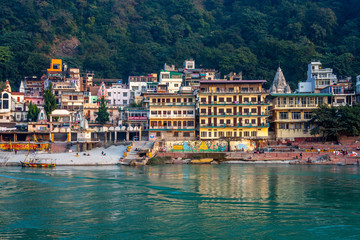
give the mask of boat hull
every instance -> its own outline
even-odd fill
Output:
[[[53,163],[37,163],[25,162],[21,162],[22,167],[38,168],[51,168],[55,167],[55,164]]]

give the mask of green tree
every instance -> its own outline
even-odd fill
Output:
[[[107,112],[107,108],[106,106],[104,97],[102,97],[100,103],[99,110],[100,111],[96,112],[97,116],[96,121],[101,124],[104,124],[109,121],[109,113]]]
[[[6,83],[4,82],[0,82],[0,92],[6,89]]]
[[[44,91],[44,108],[48,117],[52,112],[54,110],[57,108],[56,99],[53,93],[53,84],[51,83],[47,90]]]
[[[324,141],[331,140],[337,140],[341,136],[358,136],[360,133],[360,105],[348,106],[349,105],[336,107],[323,104],[318,107],[313,113],[310,123],[313,127],[311,130],[311,134],[316,135],[320,134]]]
[[[27,119],[29,122],[34,121],[36,121],[39,113],[40,111],[40,110],[37,106],[36,104],[32,104],[32,103],[31,101],[28,107],[28,112]]]
[[[9,47],[5,46],[0,46],[0,62],[5,63],[11,60],[13,56],[13,53],[11,52]]]

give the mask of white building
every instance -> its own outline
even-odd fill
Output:
[[[155,73],[153,73],[146,76],[129,76],[128,80],[130,91],[131,89],[131,97],[130,95],[131,100],[135,100],[136,97],[138,97],[143,93],[147,92],[148,90],[153,91],[154,82],[155,83],[157,83],[157,74]]]
[[[176,93],[179,91],[182,84],[183,79],[183,75],[182,73],[170,71],[162,70],[160,73],[160,77],[159,79],[161,84],[167,84],[168,86],[168,92],[171,93]]]
[[[320,61],[312,61],[308,66],[307,78],[306,82],[310,82],[312,86],[312,92],[315,92],[316,90],[320,90],[330,85],[336,84],[338,82],[337,77],[334,73],[333,75],[333,69],[329,68],[322,68],[322,65]]]
[[[113,83],[111,88],[107,89],[108,97],[109,100],[111,105],[115,105],[124,106],[129,104],[130,102],[130,98],[131,92],[128,86],[120,83]]]
[[[356,94],[359,95],[360,95],[360,76],[359,74],[356,78]]]

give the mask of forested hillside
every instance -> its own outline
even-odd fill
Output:
[[[293,87],[299,80],[305,80],[307,65],[311,59],[320,59],[326,66],[334,68],[338,76],[354,76],[360,73],[360,1],[355,0],[175,0],[0,0],[0,80],[9,79],[15,87],[25,75],[39,75],[49,64],[49,59],[55,57],[64,59],[70,67],[79,67],[83,70],[94,70],[97,77],[118,78],[126,79],[129,74],[143,74],[160,70],[164,62],[180,66],[184,59],[192,57],[196,60],[197,66],[219,69],[223,75],[231,71],[243,71],[244,78],[255,79],[261,78],[272,81],[277,67],[280,62],[287,79]]]

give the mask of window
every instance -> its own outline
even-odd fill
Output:
[[[206,102],[206,98],[201,98],[201,102],[203,103]]]
[[[201,121],[201,124],[205,124],[205,120],[203,118]]]
[[[161,137],[161,133],[160,132],[156,132],[156,136],[159,137]]]
[[[193,102],[193,99],[191,98],[189,98],[189,102]]]
[[[208,137],[212,137],[212,133],[210,132],[208,132]]]
[[[301,129],[302,124],[300,123],[295,123],[295,129]]]
[[[193,110],[189,110],[188,109],[187,114],[192,115],[194,113]]]
[[[232,101],[232,99],[230,98],[226,98],[226,102],[227,102],[231,103]]]
[[[256,113],[256,108],[252,108],[251,111],[251,113]]]
[[[280,119],[288,119],[288,112],[280,112],[279,115],[280,115]]]
[[[189,121],[187,122],[188,126],[194,126],[194,121]]]
[[[174,132],[174,137],[178,137],[179,135],[179,133],[178,132]]]
[[[110,97],[111,96],[111,92],[108,92],[108,96]]]
[[[247,103],[249,102],[249,98],[244,98],[244,102]]]
[[[256,119],[252,119],[251,122],[251,124],[256,124]]]
[[[312,115],[312,112],[304,112],[304,119],[311,119]]]
[[[207,132],[201,132],[201,137],[207,137]]]
[[[190,137],[190,132],[184,132],[183,135],[183,137]]]
[[[256,131],[252,131],[251,134],[252,137],[256,137],[257,136],[257,132]]]
[[[247,131],[244,132],[244,137],[249,137],[249,132]]]
[[[219,101],[220,102],[224,102],[224,98],[221,98],[220,96]]]
[[[299,112],[292,112],[292,119],[301,119],[301,113]]]
[[[231,123],[230,119],[227,119],[226,122],[226,124],[230,124]]]
[[[255,103],[256,101],[256,97],[252,97],[251,100],[252,103]]]
[[[151,115],[156,115],[157,113],[157,111],[151,111]]]
[[[289,128],[288,125],[289,124],[283,123],[279,123],[279,129],[288,129]]]
[[[224,124],[224,119],[220,119],[220,124]]]
[[[226,132],[226,137],[232,137],[232,132]]]
[[[152,103],[156,103],[156,99],[152,99]]]
[[[123,100],[123,104],[125,105],[129,103],[128,102],[127,100]]]
[[[232,112],[231,109],[226,109],[226,113],[232,114],[230,113]]]
[[[219,132],[219,138],[224,137],[224,132]]]
[[[206,113],[206,109],[201,109],[200,112],[202,113]]]
[[[127,97],[127,95],[128,97],[127,92],[123,92],[123,97]]]

